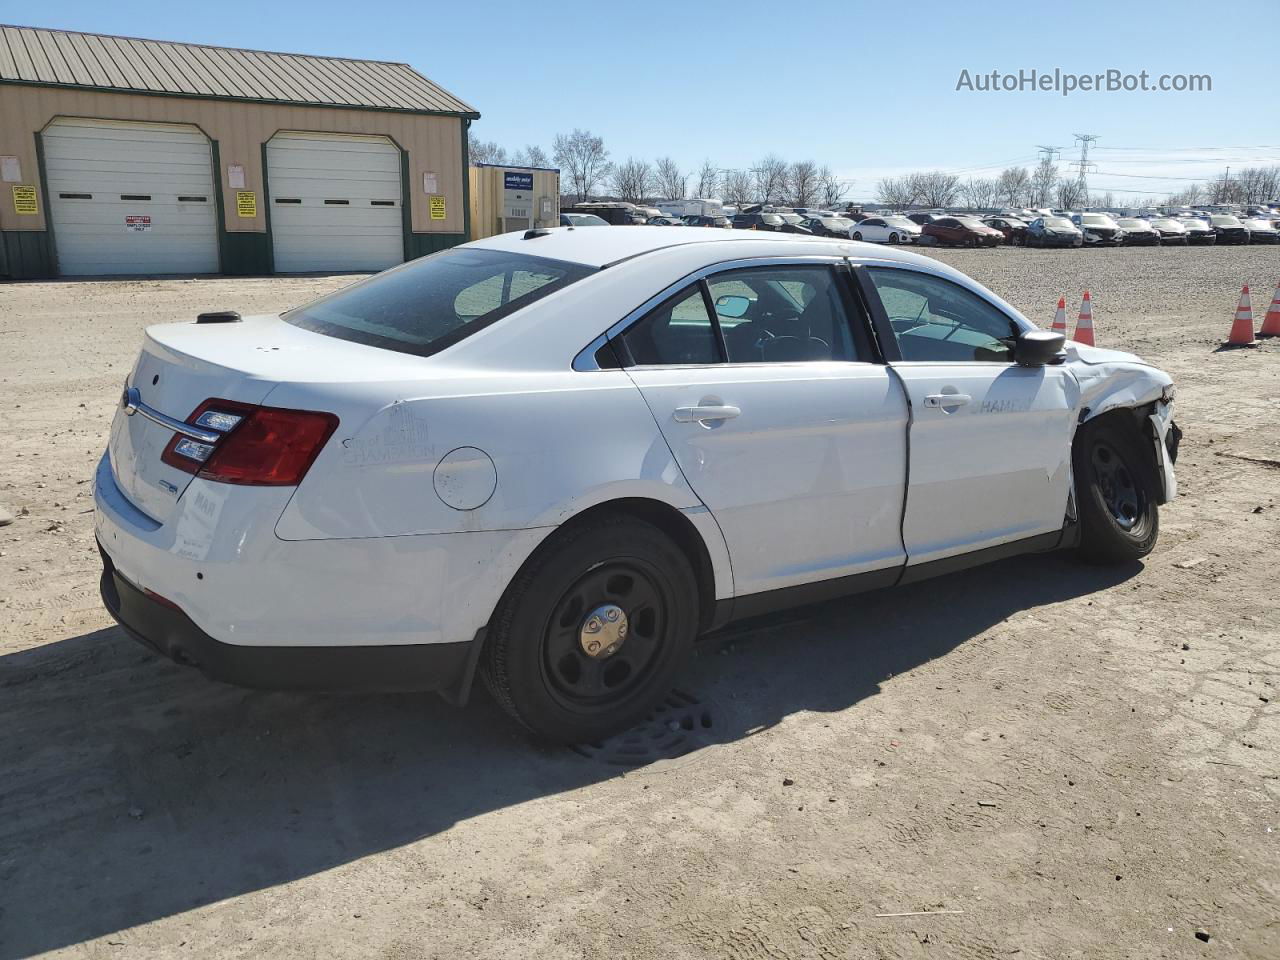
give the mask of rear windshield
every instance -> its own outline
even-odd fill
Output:
[[[303,329],[362,344],[422,356],[434,354],[507,315],[593,272],[593,268],[578,264],[494,250],[454,249],[416,260],[374,276],[283,315],[284,320]]]

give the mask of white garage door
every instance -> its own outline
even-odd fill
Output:
[[[219,269],[215,200],[210,143],[196,126],[71,119],[57,119],[43,133],[47,185],[59,271],[63,275],[214,273]]]
[[[378,137],[289,132],[277,134],[267,145],[267,169],[275,268],[276,272],[377,271],[404,261],[400,151],[389,139]]]

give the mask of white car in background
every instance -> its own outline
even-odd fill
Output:
[[[1012,555],[1075,546],[1092,561],[1131,562],[1152,550],[1160,505],[1175,496],[1171,378],[1133,355],[1065,343],[959,272],[931,258],[839,240],[687,227],[678,231],[537,229],[474,242],[399,266],[279,316],[205,315],[193,322],[150,326],[121,398],[94,487],[103,602],[128,633],[162,654],[227,682],[275,689],[432,690],[464,702],[477,671],[502,706],[543,739],[590,741],[636,723],[666,694],[699,635],[730,621],[786,606],[912,581]]]
[[[921,226],[903,216],[887,216],[885,217],[870,217],[854,224],[850,231],[850,239],[889,244],[912,243],[919,241],[922,231]]]

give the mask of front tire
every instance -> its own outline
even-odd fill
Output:
[[[1159,526],[1157,501],[1159,488],[1152,459],[1145,450],[1146,439],[1137,426],[1125,420],[1123,413],[1082,424],[1073,446],[1073,468],[1081,534],[1079,553],[1087,561],[1103,564],[1122,564],[1140,559],[1151,552],[1158,538]]]
[[[855,231],[852,236],[853,241],[862,241],[863,237],[861,232]]]
[[[888,240],[890,244],[895,245],[900,242],[899,235],[895,232],[890,233]]]
[[[687,556],[658,528],[630,517],[613,515],[561,531],[539,549],[508,588],[494,613],[482,663],[482,678],[496,701],[516,720],[543,740],[568,744],[599,740],[639,722],[668,691],[692,650],[700,616],[695,574]]]

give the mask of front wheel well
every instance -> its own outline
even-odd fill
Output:
[[[671,539],[689,560],[695,572],[699,602],[699,633],[710,629],[715,610],[716,592],[714,571],[710,555],[701,535],[690,520],[679,510],[663,502],[645,498],[621,498],[597,504],[573,516],[548,538],[549,543],[561,531],[611,515],[629,516],[656,527]]]

